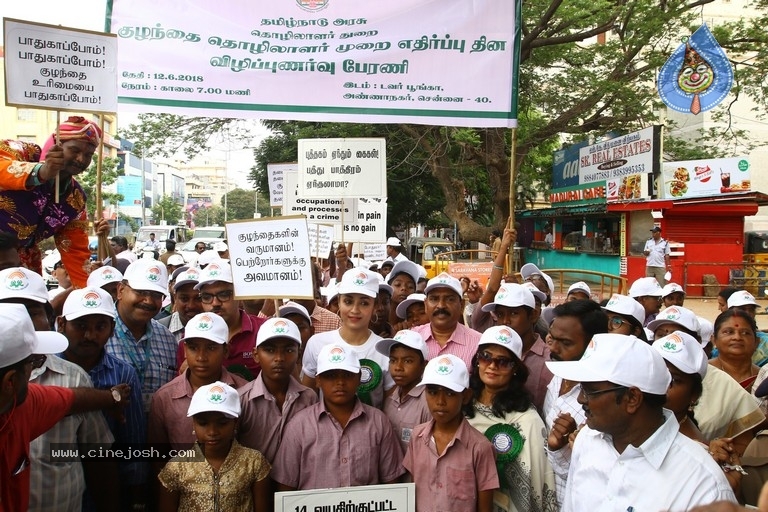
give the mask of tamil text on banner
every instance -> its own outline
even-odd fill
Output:
[[[4,18],[6,95],[6,105],[35,107],[54,110],[68,110],[82,112],[117,113],[117,39],[114,35],[85,31]]]
[[[649,174],[659,169],[660,161],[660,139],[661,127],[653,126],[642,130],[594,144],[580,149],[579,154],[579,184],[621,179],[631,175]],[[634,197],[627,197],[623,199],[631,199]]]
[[[375,485],[328,489],[318,489],[301,491],[281,492],[275,493],[275,511],[294,512],[313,512],[317,510],[341,510],[340,505],[345,510],[400,512],[415,512],[415,484],[411,483]]]
[[[299,197],[316,198],[364,197],[383,197],[387,196],[386,185],[386,146],[384,138],[350,138],[346,139],[299,139],[298,144],[298,165]]]
[[[284,177],[285,172],[291,171],[295,172],[298,168],[298,164],[294,162],[292,163],[271,163],[267,164],[267,169],[269,189],[270,207],[283,207]]]
[[[376,262],[385,260],[387,258],[386,247],[385,243],[378,244],[364,244],[364,257],[366,260]]]
[[[309,222],[308,225],[308,229],[310,249],[311,255],[316,258],[326,259],[329,258],[333,242],[334,232],[334,227],[330,225],[313,223]]]
[[[659,194],[661,198],[674,199],[702,196],[715,196],[728,193],[751,191],[750,163],[746,157],[729,158],[671,162],[664,162],[661,177],[662,182],[658,184]]]
[[[314,299],[311,262],[310,258],[308,232],[306,218],[302,216],[292,216],[228,222],[226,228],[236,299],[274,298],[276,289],[280,291],[281,297]]]
[[[382,123],[408,123],[478,127],[515,127],[513,94],[515,50],[515,0],[390,0],[386,2],[363,2],[352,0],[256,2],[245,0],[162,2],[155,0],[111,0],[110,31],[119,36],[119,102],[126,108],[143,111],[223,117]]]

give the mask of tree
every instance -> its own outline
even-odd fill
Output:
[[[215,225],[224,226],[224,207],[213,205],[215,206],[201,208],[196,211],[193,217],[193,220],[196,226],[201,227]]]
[[[658,112],[662,105],[654,86],[657,71],[685,36],[689,36],[700,22],[701,9],[715,0],[527,0],[522,7],[519,83],[518,139],[515,148],[515,208],[522,208],[537,191],[545,190],[550,178],[551,147],[556,144],[614,132],[629,132],[659,122]],[[331,137],[347,133],[377,133],[388,138],[388,151],[402,159],[390,162],[390,168],[403,168],[404,176],[390,176],[390,194],[401,189],[411,205],[431,197],[440,197],[442,213],[458,226],[464,240],[487,240],[491,224],[500,228],[510,214],[509,198],[511,142],[508,130],[406,125],[362,128],[334,123],[267,123],[276,135],[256,151],[262,158],[251,179],[261,181],[266,162],[292,161],[293,141],[307,133],[340,130]],[[756,19],[722,23],[714,29],[719,43],[729,52],[736,69],[735,102],[741,95],[750,95],[764,111],[768,105],[765,77],[768,72],[768,34],[764,28],[768,22],[768,0],[756,0],[760,14]],[[733,144],[745,147],[745,135],[728,122],[722,130],[700,134],[697,143],[707,145],[711,157]],[[184,118],[184,124],[174,125],[165,117],[161,133],[147,130],[147,136],[161,138],[147,141],[143,147],[166,147],[171,133],[198,133],[190,127],[204,127],[213,121],[203,118]],[[716,109],[714,114],[728,121],[730,103]],[[677,154],[692,154],[681,144],[669,144],[669,149]],[[402,215],[399,207],[389,209],[393,219]]]
[[[256,194],[256,190],[246,190],[239,188],[229,191],[226,195],[227,220],[233,220],[252,219],[255,210]],[[221,197],[221,206],[225,207],[225,198]]]
[[[151,209],[153,219],[156,224],[163,220],[170,224],[175,225],[183,220],[183,206],[177,202],[170,196],[166,195],[161,198]]]
[[[118,177],[124,175],[124,171],[117,168],[120,160],[113,158],[107,157],[102,160],[101,192],[103,204],[111,203],[115,204],[124,199],[121,194],[106,192],[104,188],[115,183]],[[87,197],[86,208],[89,219],[95,219],[96,209],[96,172],[97,170],[95,158],[88,169],[80,175],[77,176],[77,180],[83,188]]]

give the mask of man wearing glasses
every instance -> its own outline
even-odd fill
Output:
[[[545,423],[549,431],[547,454],[555,473],[555,479],[558,501],[562,504],[564,497],[571,457],[569,438],[585,420],[582,408],[578,401],[580,386],[578,382],[564,379],[555,375],[548,384],[544,404]],[[550,351],[550,359],[557,361],[579,361],[595,335],[608,332],[607,316],[596,302],[589,300],[576,300],[559,305],[553,309],[554,317],[546,341]]]
[[[584,410],[586,425],[575,439],[562,512],[611,510],[630,511],[653,510],[684,510],[721,500],[737,502],[722,470],[710,455],[696,442],[680,433],[677,419],[671,411],[663,409],[671,379],[664,360],[659,353],[636,337],[614,334],[595,335],[580,361],[563,361],[546,363],[555,376],[581,384],[578,400]]]
[[[131,364],[137,372],[142,388],[142,401],[145,413],[149,411],[149,406],[153,393],[176,376],[175,354],[178,343],[172,333],[154,318],[161,309],[163,300],[168,293],[168,276],[166,266],[157,260],[142,258],[129,265],[124,273],[123,280],[118,286],[117,315],[114,333],[106,344],[106,351],[114,356]]]
[[[256,336],[260,327],[266,320],[247,313],[240,307],[240,301],[234,299],[234,289],[232,273],[230,264],[222,260],[217,260],[210,263],[201,271],[199,281],[195,288],[200,294],[203,311],[216,313],[225,320],[229,328],[228,354],[223,364],[229,372],[234,373],[250,381],[256,378],[260,371],[260,367],[253,357],[253,351],[256,344]]]

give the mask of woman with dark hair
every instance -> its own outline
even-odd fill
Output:
[[[727,287],[723,289],[718,293],[717,301],[718,303],[718,309],[722,312],[726,311],[728,308],[727,302],[731,295],[740,289],[733,287]]]
[[[532,403],[531,397],[524,386],[529,372],[521,360],[522,340],[512,328],[505,326],[496,326],[485,330],[479,342],[478,351],[473,358],[470,385],[474,399],[464,407],[464,412],[471,424],[491,441],[496,451],[501,486],[499,499],[507,502],[507,511],[558,511],[553,471],[547,459],[545,451],[544,424]]]
[[[754,318],[746,312],[736,308],[732,308],[721,313],[717,318],[714,325],[714,345],[718,352],[718,356],[711,360],[710,364],[726,372],[733,378],[745,389],[749,391],[759,372],[760,368],[751,361],[757,345],[757,327]]]

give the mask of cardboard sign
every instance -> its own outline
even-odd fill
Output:
[[[257,219],[229,222],[225,225],[227,233],[236,299],[275,298],[275,291],[279,289],[281,297],[313,299],[313,285],[308,233],[306,218],[302,216]]]
[[[340,505],[346,510],[361,510],[391,512],[415,512],[415,484],[411,483],[401,484],[375,485],[328,489],[317,489],[302,491],[280,492],[275,493],[275,512],[310,512],[330,510],[341,510]]]
[[[270,207],[283,207],[284,181],[284,175],[286,171],[297,171],[298,167],[298,163],[269,163],[267,166],[269,189]]]
[[[356,138],[354,139],[302,139],[298,141],[299,197],[306,198],[375,197],[386,197],[386,146],[384,138]]]
[[[356,214],[355,218],[349,220],[345,219],[344,226],[344,239],[349,241],[370,242],[377,242],[386,239],[387,202],[385,198],[358,198],[356,205]]]
[[[82,112],[117,113],[117,39],[116,35],[79,30],[4,18],[6,95],[6,105],[28,106],[46,109]]]
[[[334,228],[332,225],[328,225],[313,223],[308,223],[308,230],[311,255],[317,258],[327,259],[329,257],[333,242]]]

